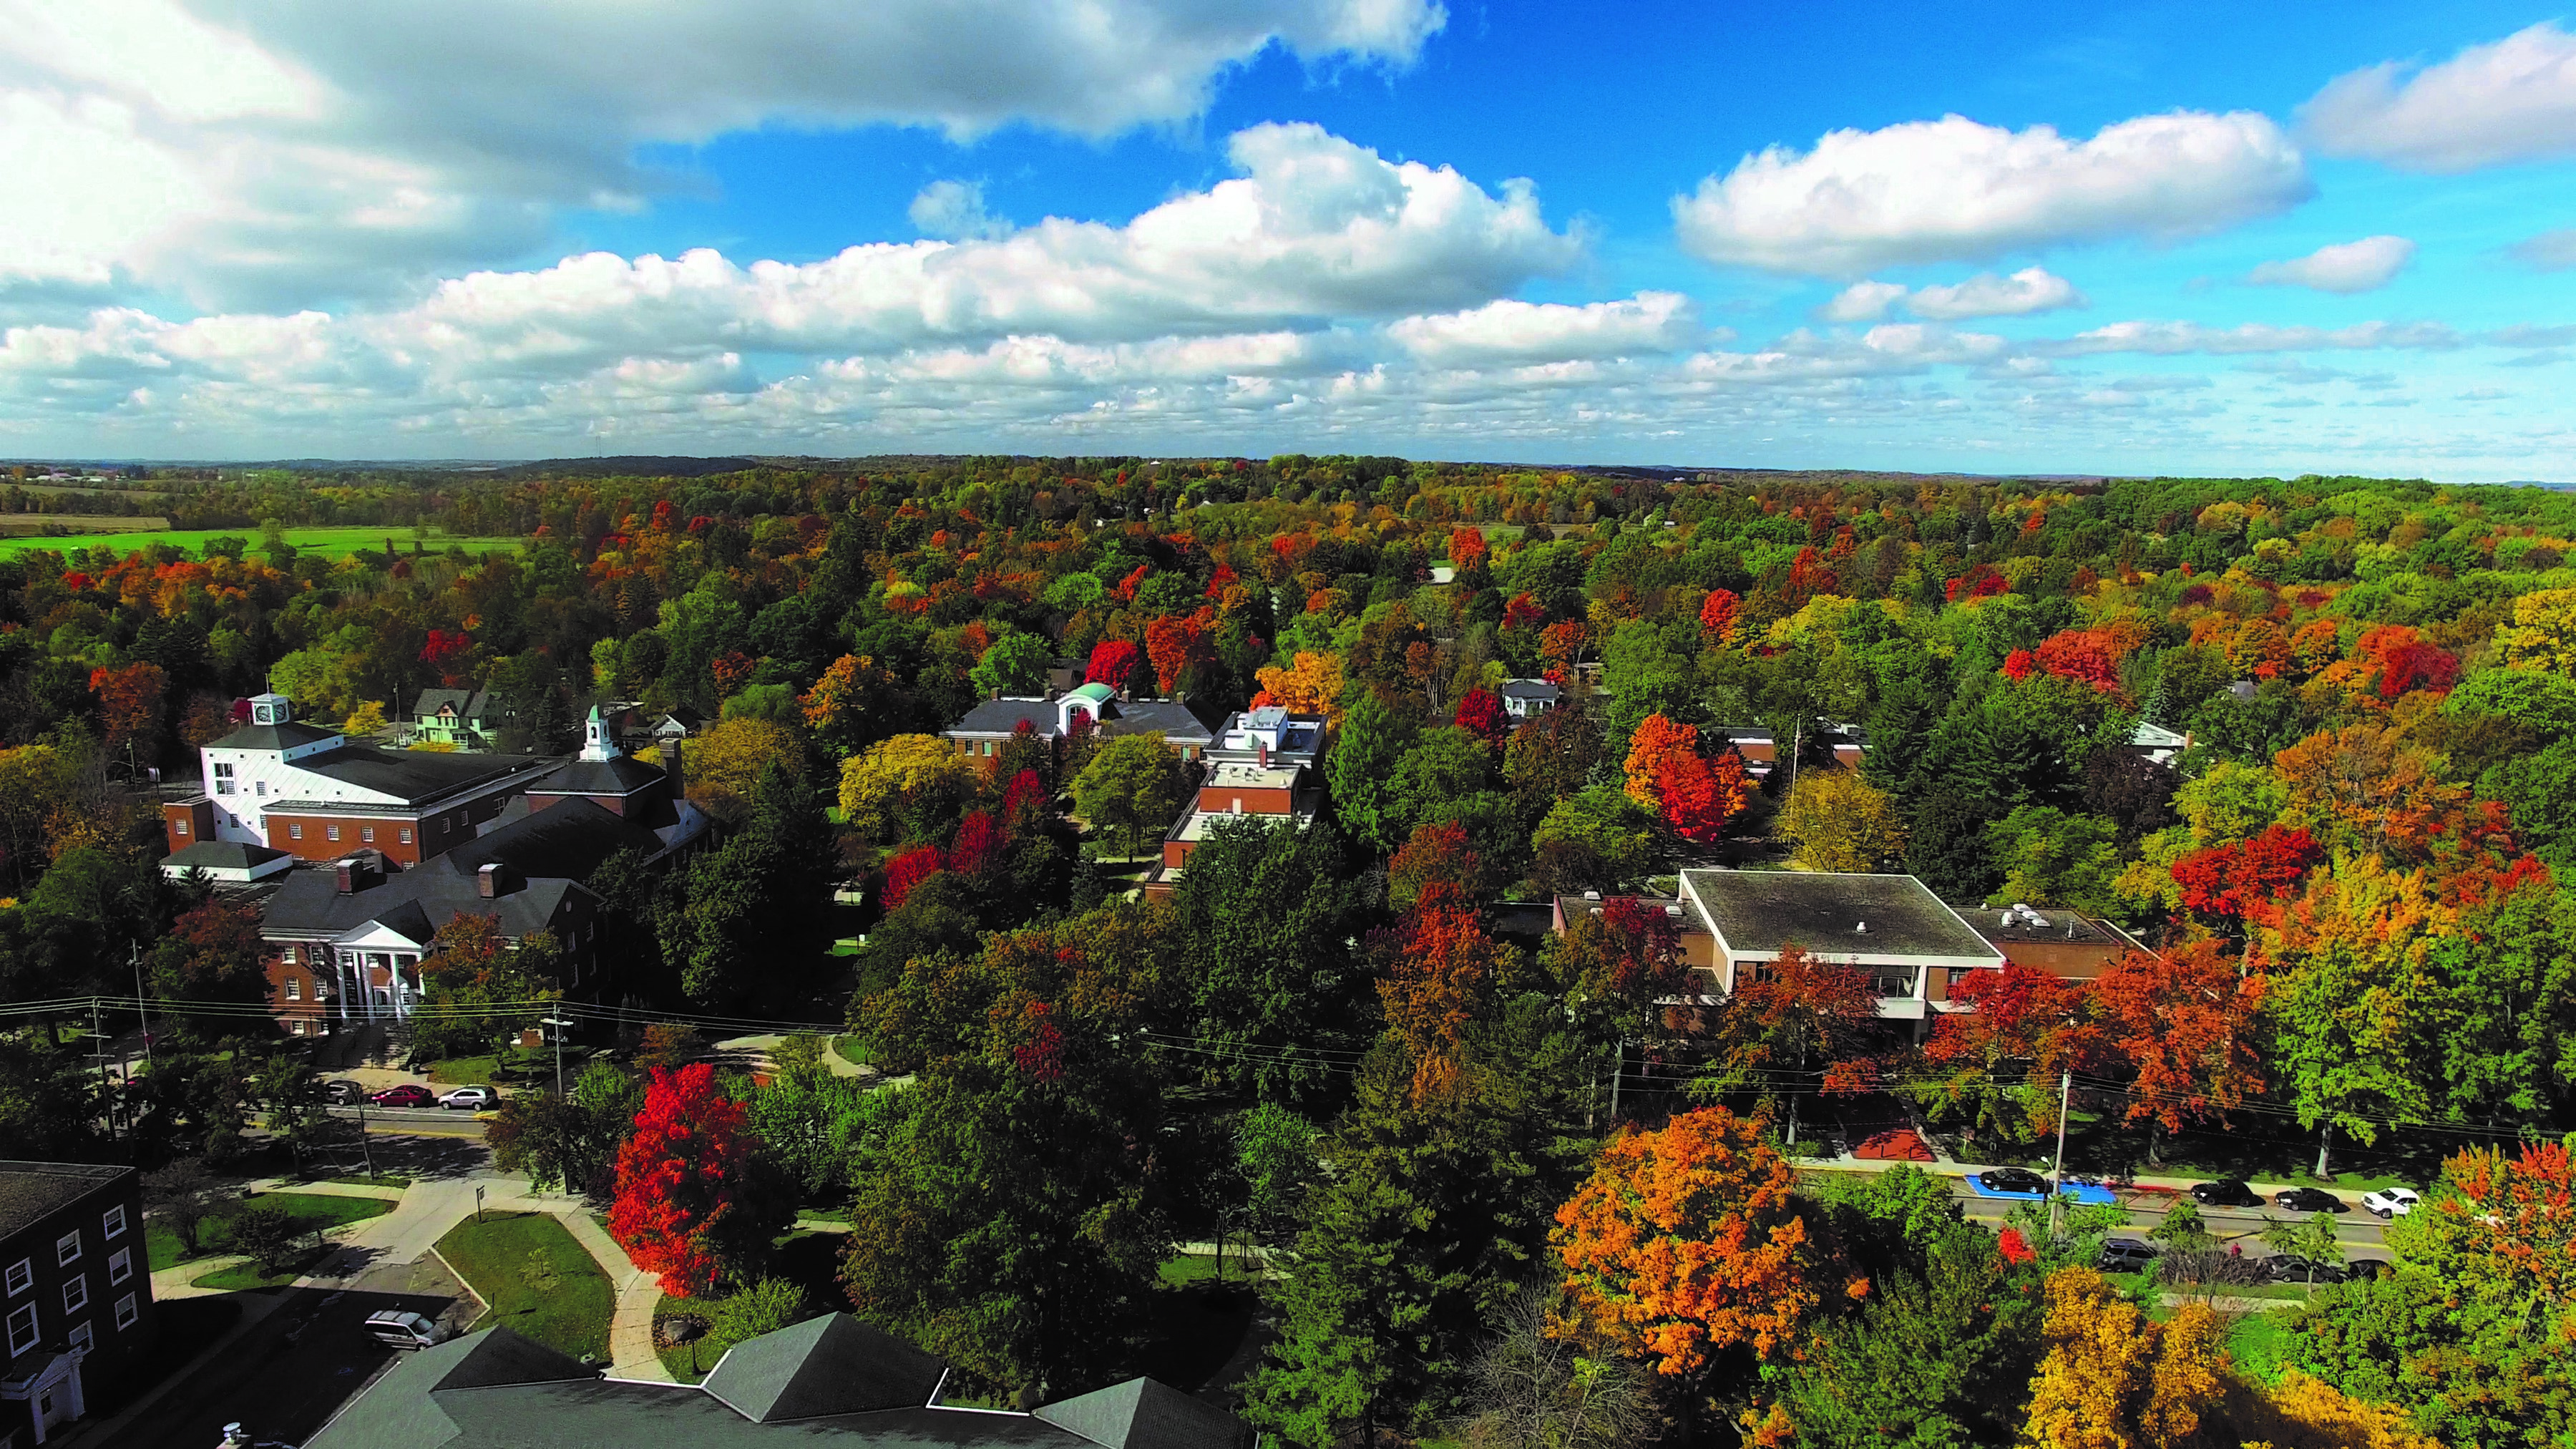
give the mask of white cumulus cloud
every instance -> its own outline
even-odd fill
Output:
[[[2352,242],[2325,246],[2304,257],[2262,263],[2253,269],[2246,281],[2256,285],[2294,286],[2338,294],[2353,294],[2373,290],[2389,283],[2415,255],[2416,244],[2408,238],[2382,234]]]
[[[241,7],[208,0],[84,0],[11,7],[0,37],[0,253],[0,301],[28,286],[181,290],[204,306],[298,306],[401,293],[425,274],[494,263],[544,243],[565,208],[633,208],[696,182],[638,161],[646,147],[694,145],[755,127],[923,126],[963,140],[1018,122],[1096,137],[1202,114],[1221,75],[1275,46],[1310,61],[1408,65],[1446,18],[1435,0],[1089,0],[877,0],[861,5],[612,6],[601,0],[454,0],[440,5],[366,8],[304,0]]]
[[[1951,260],[1980,261],[2017,250],[2122,237],[2169,239],[2207,233],[2296,205],[2313,191],[2300,153],[2274,122],[2260,114],[2180,111],[2117,123],[2080,142],[2043,125],[2016,132],[1959,117],[1826,134],[1809,152],[1775,147],[1745,158],[1725,177],[1712,176],[1671,204],[1683,246],[1706,260],[1801,274],[1848,277],[1883,266]]]
[[[2302,127],[2328,155],[2364,157],[2418,172],[2455,173],[2493,165],[2576,156],[2576,36],[2545,20],[2498,41],[2468,47],[2449,60],[2423,68],[2391,60],[2334,78],[2300,110]]]
[[[1547,362],[1671,352],[1691,344],[1698,332],[1696,312],[1690,300],[1678,293],[1647,291],[1628,299],[1579,305],[1535,304],[1505,298],[1468,311],[1403,318],[1387,327],[1388,334],[1414,358],[1434,366],[1465,367],[1514,362]]]
[[[911,201],[906,215],[923,235],[947,240],[987,239],[1007,234],[1013,228],[1008,219],[989,215],[981,183],[942,178],[924,187]]]
[[[1830,322],[1879,321],[1899,304],[1916,317],[1938,321],[2024,315],[2088,305],[2088,300],[2070,282],[2039,267],[2029,267],[2005,277],[1982,273],[1957,284],[1928,286],[1911,290],[1897,284],[1870,281],[1848,286],[1817,311],[1818,319]]]

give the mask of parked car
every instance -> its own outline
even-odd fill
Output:
[[[444,1341],[452,1335],[444,1324],[417,1313],[398,1309],[378,1311],[367,1318],[365,1328],[371,1336],[393,1348],[406,1351],[425,1348]]]
[[[1972,1189],[1985,1194],[2044,1197],[2048,1189],[2048,1181],[2044,1176],[2028,1169],[2005,1167],[1970,1175],[1968,1179]]]
[[[437,1099],[444,1109],[482,1110],[497,1105],[498,1095],[494,1088],[486,1086],[461,1086],[442,1095]]]
[[[2192,1196],[2198,1203],[2207,1206],[2261,1207],[2262,1201],[2242,1179],[2221,1179],[2194,1185],[2190,1190]]]
[[[2289,1284],[2310,1284],[2321,1286],[2345,1282],[2352,1275],[2340,1265],[2315,1261],[2289,1254],[2278,1254],[2267,1260],[2270,1275],[2275,1282]]]
[[[417,1084],[401,1084],[369,1095],[367,1099],[371,1104],[388,1107],[428,1107],[436,1100],[427,1087]]]
[[[2294,1187],[2277,1194],[2275,1204],[2285,1210],[2303,1212],[2321,1212],[2338,1213],[2348,1211],[2348,1205],[2333,1194],[2311,1187]]]
[[[2421,1203],[2420,1195],[2411,1189],[2400,1187],[2392,1187],[2364,1194],[2361,1200],[2362,1206],[2384,1220],[2407,1215]]]
[[[2120,1238],[2107,1241],[2102,1250],[2098,1266],[2104,1271],[2121,1272],[2142,1272],[2153,1266],[2160,1253],[2154,1245],[2140,1239]]]
[[[331,1105],[353,1105],[365,1098],[364,1088],[356,1080],[343,1078],[329,1080],[323,1084],[323,1100]]]

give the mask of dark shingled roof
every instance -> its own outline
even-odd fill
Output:
[[[881,1446],[885,1449],[1240,1449],[1247,1437],[1237,1421],[1160,1385],[1126,1386],[1067,1401],[1034,1415],[928,1405],[942,1373],[940,1363],[844,1315],[833,1315],[738,1344],[703,1386],[604,1379],[543,1349],[527,1356],[510,1330],[501,1327],[419,1353],[388,1372],[306,1443],[306,1449],[623,1449],[660,1444],[702,1449],[756,1449],[787,1444]],[[492,1340],[506,1340],[504,1355],[460,1379],[455,1375]],[[837,1407],[917,1389],[921,1397],[876,1410]]]
[[[492,702],[490,692],[451,688],[432,688],[423,690],[414,702],[413,713],[415,717],[435,715],[442,706],[452,706],[460,719],[472,719],[488,711]]]
[[[1829,956],[1891,958],[1942,957],[1992,963],[2002,959],[1997,951],[1912,876],[1778,871],[1690,870],[1682,874],[1689,894],[1697,897],[1724,949],[1732,955],[1770,955],[1792,943]],[[1866,922],[1866,934],[1855,929]]]
[[[342,738],[336,732],[297,722],[290,722],[282,725],[248,725],[211,742],[206,748],[272,751],[281,751],[314,743],[322,740]]]
[[[623,755],[604,761],[574,759],[527,785],[530,792],[622,796],[664,780],[664,772],[657,767]]]
[[[939,1360],[847,1314],[829,1314],[734,1346],[704,1381],[705,1390],[754,1422],[770,1423],[928,1405],[945,1372]]]
[[[422,943],[460,912],[498,916],[501,934],[514,940],[550,926],[567,894],[617,850],[631,846],[652,854],[661,848],[654,833],[587,799],[575,798],[530,814],[407,871],[378,878],[349,895],[339,894],[334,870],[293,871],[264,914],[263,929],[278,935],[339,934],[373,920]],[[491,900],[481,898],[476,869],[495,862],[509,866],[522,883]]]
[[[662,850],[661,840],[643,824],[622,816],[588,798],[574,797],[516,816],[507,823],[424,863],[423,871],[443,864],[469,879],[483,863],[503,863],[526,878],[586,879],[620,849],[635,848],[650,856]]]
[[[1108,737],[1161,731],[1169,738],[1195,743],[1214,740],[1215,730],[1188,702],[1159,700],[1124,700],[1111,703],[1107,717],[1099,722],[1099,734]],[[1005,698],[982,701],[950,727],[948,734],[1011,735],[1026,720],[1041,738],[1053,738],[1057,732],[1058,701]]]
[[[1237,1419],[1159,1382],[1142,1377],[1037,1409],[1035,1417],[1060,1426],[1109,1449],[1202,1449],[1206,1446],[1240,1443],[1245,1436]]]
[[[5,1239],[97,1190],[111,1185],[133,1169],[117,1166],[0,1160],[0,1239]]]

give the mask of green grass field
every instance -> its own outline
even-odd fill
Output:
[[[490,1213],[460,1224],[437,1243],[437,1252],[491,1308],[485,1323],[506,1325],[524,1336],[575,1357],[607,1361],[616,1294],[610,1280],[580,1243],[549,1213]]]
[[[257,528],[201,530],[160,530],[114,533],[88,533],[66,537],[18,536],[0,538],[0,556],[42,549],[67,553],[102,546],[123,554],[154,544],[173,544],[198,557],[207,541],[224,537],[243,538],[255,555],[263,543]],[[407,526],[289,528],[283,532],[286,542],[300,551],[339,559],[362,549],[381,551],[390,538],[396,551],[408,556],[416,537]],[[426,551],[443,552],[452,545],[461,545],[472,553],[515,551],[524,545],[519,539],[453,537],[434,529],[419,541]]]
[[[380,1216],[394,1209],[395,1199],[283,1192],[263,1194],[228,1205],[221,1215],[211,1215],[199,1225],[198,1237],[207,1257],[232,1252],[226,1221],[232,1212],[248,1202],[275,1203],[303,1219],[318,1219],[329,1228]],[[156,1221],[147,1223],[145,1237],[150,1271],[159,1271],[185,1261],[180,1238],[165,1225]]]

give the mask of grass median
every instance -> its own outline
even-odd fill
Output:
[[[503,1325],[528,1338],[578,1358],[606,1363],[610,1355],[610,1329],[617,1299],[613,1283],[579,1242],[551,1214],[485,1212],[479,1221],[467,1219],[436,1244],[438,1254],[488,1306],[477,1326]]]

